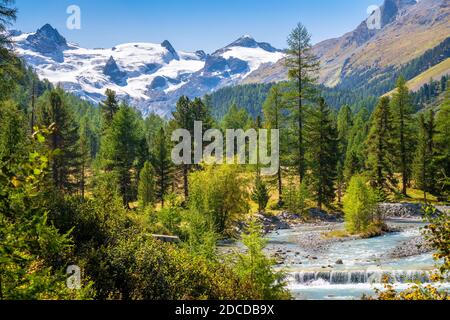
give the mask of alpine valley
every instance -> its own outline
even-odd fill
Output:
[[[243,84],[266,83],[287,80],[287,71],[284,65],[284,51],[273,47],[266,42],[259,42],[247,35],[208,55],[205,51],[187,52],[176,50],[168,40],[160,44],[146,43],[126,43],[110,48],[88,49],[67,41],[56,29],[47,24],[33,33],[13,32],[17,52],[40,76],[86,100],[97,103],[103,100],[106,88],[115,90],[120,98],[133,104],[145,115],[155,113],[164,116],[170,116],[178,99],[183,95],[193,98],[214,92],[221,88]],[[341,89],[364,90],[365,94],[381,95],[393,89],[397,77],[402,73],[409,81],[437,65],[442,64],[422,79],[413,83],[416,89],[433,78],[437,80],[450,72],[450,64],[447,60],[450,56],[450,6],[448,0],[386,0],[381,9],[381,30],[369,30],[365,20],[353,31],[335,39],[326,40],[315,45],[313,49],[321,63],[320,83],[330,87]]]

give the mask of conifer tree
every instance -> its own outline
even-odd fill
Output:
[[[372,116],[370,129],[366,144],[367,146],[367,164],[371,185],[381,191],[389,187],[389,182],[395,186],[396,183],[393,168],[394,170],[393,127],[393,123],[392,114],[390,108],[390,99],[387,97],[382,97],[379,102]]]
[[[16,20],[17,9],[10,6],[15,1],[9,0],[0,0],[0,49],[4,48],[10,45],[11,41],[7,28],[10,25]]]
[[[101,103],[101,108],[105,122],[106,125],[109,126],[113,120],[115,114],[116,114],[119,109],[119,104],[117,100],[116,93],[116,92],[110,89],[107,89],[105,93],[106,97],[106,100]]]
[[[79,152],[80,158],[79,183],[80,192],[83,199],[85,197],[86,181],[87,170],[91,164],[92,158],[92,146],[93,134],[89,125],[88,119],[85,117],[83,117],[80,124]]]
[[[440,195],[450,192],[450,86],[448,86],[445,100],[442,104],[436,118],[436,150],[437,154],[436,158],[438,186]]]
[[[210,114],[210,111],[201,99],[197,98],[192,101],[183,95],[177,102],[176,110],[173,114],[175,128],[188,130],[193,138],[194,136],[194,125],[195,121],[202,122],[202,127],[203,133],[212,127],[212,118]],[[189,192],[188,175],[192,168],[191,164],[182,164],[182,173],[184,194],[186,204],[189,196]],[[194,149],[194,141],[192,138],[192,144],[191,148],[192,154],[190,155],[192,160]]]
[[[51,171],[53,183],[57,189],[69,191],[73,191],[78,187],[76,181],[72,178],[78,174],[80,158],[78,141],[79,139],[79,127],[70,108],[66,103],[65,94],[61,88],[57,88],[48,92],[42,96],[38,104],[38,108],[37,121],[40,126],[46,127],[50,127],[52,131],[48,139],[48,147],[54,154],[51,163]]]
[[[140,117],[133,108],[123,103],[115,115],[110,126],[106,132],[102,141],[102,154],[105,169],[114,171],[117,175],[119,180],[119,189],[125,206],[127,206],[133,197],[132,173],[132,169],[136,169],[135,164],[139,144],[142,140],[140,136]]]
[[[424,201],[427,202],[427,193],[433,193],[436,183],[435,177],[436,173],[435,162],[435,146],[434,141],[436,130],[434,111],[430,111],[426,116],[422,113],[419,118],[419,137],[413,167],[413,175],[416,186],[424,192]]]
[[[289,36],[287,40],[288,46],[286,64],[289,70],[289,78],[293,83],[294,88],[288,97],[294,101],[292,102],[294,110],[293,114],[295,118],[296,125],[295,127],[297,139],[297,155],[296,153],[298,172],[301,183],[305,177],[307,167],[305,157],[306,152],[305,143],[305,119],[304,104],[305,100],[311,99],[312,86],[315,82],[316,74],[318,70],[319,66],[317,57],[312,53],[311,37],[306,28],[300,22]]]
[[[337,169],[337,188],[338,202],[341,202],[342,194],[345,188],[345,180],[344,176],[345,160],[347,152],[349,140],[350,133],[353,123],[353,114],[349,106],[345,104],[340,110],[338,114],[337,123],[339,151],[339,157]]]
[[[274,85],[271,89],[267,98],[263,106],[263,110],[265,122],[265,126],[269,129],[275,129],[280,130],[280,159],[277,174],[278,202],[278,206],[282,207],[283,201],[283,192],[282,169],[281,167],[282,163],[282,153],[287,151],[284,137],[286,122],[286,108],[285,103],[283,100],[283,93],[281,85]]]
[[[140,173],[139,177],[138,194],[139,206],[145,207],[154,203],[155,197],[155,180],[153,168],[148,160],[144,165],[144,166]]]
[[[362,173],[365,170],[366,148],[365,144],[368,133],[368,119],[369,115],[367,109],[363,108],[357,114],[354,119],[353,125],[349,133],[349,137],[346,154],[344,166],[344,178],[346,182],[350,181],[351,177],[356,174]]]
[[[156,193],[157,197],[160,202],[162,207],[164,207],[165,197],[168,193],[172,180],[172,163],[170,157],[170,152],[168,149],[168,144],[166,134],[164,128],[161,128],[156,138],[153,148],[151,152],[151,161],[154,169],[156,188]]]
[[[318,104],[317,108],[311,111],[311,118],[309,122],[308,135],[308,141],[310,145],[309,156],[311,171],[311,187],[313,195],[317,202],[317,205],[321,210],[323,205],[327,205],[333,202],[335,195],[335,182],[337,173],[336,170],[338,158],[337,135],[336,125],[331,115],[331,111],[325,102],[323,98],[319,98]]]
[[[401,193],[406,196],[407,194],[407,189],[411,176],[411,170],[414,153],[414,133],[412,119],[414,111],[412,106],[408,89],[406,85],[406,80],[402,77],[400,77],[397,82],[397,87],[396,91],[393,95],[391,109],[394,115],[395,123],[397,158],[397,165],[402,178],[402,186]]]

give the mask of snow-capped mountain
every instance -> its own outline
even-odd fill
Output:
[[[259,43],[249,36],[243,36],[231,44],[209,55],[202,51],[190,52],[176,51],[168,40],[160,44],[144,43],[129,43],[103,49],[87,49],[66,41],[57,30],[47,24],[34,33],[23,33],[13,30],[12,35],[18,55],[34,68],[40,77],[53,83],[62,85],[66,90],[92,102],[97,103],[104,99],[104,93],[108,88],[116,91],[119,97],[132,103],[145,114],[154,112],[165,116],[169,116],[181,94],[193,97],[201,96],[225,86],[239,84],[250,74],[265,64],[274,64],[283,58],[284,54],[267,43]]]

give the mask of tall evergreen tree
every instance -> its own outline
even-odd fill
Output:
[[[302,182],[305,176],[307,168],[305,158],[306,151],[305,144],[305,119],[304,104],[305,100],[311,99],[312,84],[314,84],[316,76],[319,66],[317,57],[312,53],[311,37],[306,28],[300,22],[289,36],[287,40],[288,46],[286,64],[289,70],[289,79],[293,82],[294,88],[289,97],[293,100],[293,106],[295,110],[293,113],[296,119],[297,149],[297,163],[300,182]]]
[[[286,106],[283,100],[283,91],[280,85],[275,85],[271,89],[267,98],[263,106],[263,110],[265,122],[265,126],[269,129],[273,129],[280,130],[280,158],[277,176],[278,200],[278,205],[282,207],[283,201],[283,193],[282,170],[282,161],[281,152],[286,151],[284,140],[284,131],[286,124]]]
[[[15,2],[12,0],[0,0],[0,48],[4,48],[10,45],[11,41],[7,28],[10,25],[16,20],[17,9],[10,6]]]
[[[402,77],[400,77],[397,82],[397,87],[396,91],[393,95],[391,108],[395,119],[395,125],[397,150],[397,165],[402,178],[402,186],[401,193],[406,196],[407,194],[407,189],[411,176],[411,170],[414,153],[414,134],[412,118],[414,111],[411,103],[409,91],[406,85],[406,80]]]
[[[197,98],[192,101],[189,98],[182,96],[177,103],[176,111],[173,113],[174,123],[175,127],[188,130],[193,138],[194,136],[194,129],[195,121],[202,122],[203,128],[203,133],[207,130],[211,128],[213,120],[210,111],[201,99]],[[183,185],[185,200],[187,202],[189,195],[188,175],[192,168],[191,164],[182,164],[182,169]],[[192,139],[192,144],[191,148],[192,154],[190,155],[192,160],[194,149],[194,139]]]
[[[161,128],[156,138],[151,154],[151,161],[154,169],[156,188],[156,193],[157,197],[160,202],[162,207],[164,207],[165,201],[165,196],[169,193],[169,189],[172,181],[172,163],[170,157],[170,152],[168,148],[168,143],[166,135],[164,128]]]
[[[349,133],[349,136],[345,161],[344,166],[344,178],[346,182],[350,181],[351,177],[356,174],[362,173],[365,168],[366,150],[365,144],[368,133],[368,119],[369,115],[367,109],[363,108],[356,114],[353,123],[353,125]]]
[[[144,166],[140,173],[139,177],[138,194],[139,206],[145,207],[154,203],[155,197],[155,180],[153,168],[148,160],[144,165]]]
[[[83,199],[85,196],[85,192],[87,180],[86,175],[87,177],[87,171],[91,163],[93,155],[92,154],[92,150],[93,134],[89,125],[87,117],[83,117],[80,124],[79,150],[80,160],[79,180],[79,184],[80,192]]]
[[[78,141],[79,139],[79,127],[69,106],[67,105],[64,92],[61,88],[57,88],[48,92],[42,96],[38,104],[38,108],[37,121],[39,125],[46,127],[51,127],[51,133],[47,143],[54,155],[51,161],[51,170],[54,186],[61,190],[73,191],[78,187],[75,178],[79,171],[79,164],[80,158]]]
[[[446,97],[444,101],[440,107],[436,120],[436,127],[437,131],[436,136],[436,149],[437,155],[436,159],[437,171],[438,186],[439,190],[436,190],[441,194],[450,192],[450,86],[447,86],[447,90]]]
[[[434,193],[436,182],[435,178],[436,174],[435,161],[435,146],[434,141],[436,132],[435,115],[433,111],[429,111],[426,117],[422,112],[419,118],[419,137],[413,167],[413,175],[416,186],[424,192],[424,201],[427,202],[427,193]]]
[[[107,89],[105,93],[106,97],[106,100],[101,103],[101,108],[103,115],[104,120],[106,125],[109,126],[113,120],[115,114],[118,112],[119,108],[119,104],[117,100],[116,93],[116,92],[110,89]]]
[[[309,122],[308,139],[310,146],[308,153],[310,162],[311,172],[311,187],[318,206],[321,210],[323,205],[328,205],[333,202],[335,195],[335,182],[337,173],[336,170],[338,158],[338,146],[336,125],[332,116],[330,108],[328,107],[323,98],[319,98],[318,105],[311,113],[311,118]]]
[[[366,144],[367,146],[367,164],[371,185],[381,191],[390,187],[389,182],[395,186],[396,183],[393,170],[394,168],[393,124],[392,114],[390,108],[390,99],[387,97],[382,97],[379,102],[372,116],[370,129]]]
[[[116,114],[115,114],[110,126],[106,132],[102,141],[102,154],[105,169],[114,171],[118,175],[120,191],[124,205],[128,206],[130,201],[133,199],[132,169],[135,169],[135,162],[141,137],[139,136],[140,118],[134,109],[126,104],[122,104]]]
[[[338,140],[339,157],[337,169],[337,189],[338,201],[340,204],[342,197],[343,192],[345,189],[345,181],[344,174],[345,160],[347,152],[349,140],[350,133],[353,123],[353,115],[352,111],[348,105],[344,105],[339,111],[337,120]]]

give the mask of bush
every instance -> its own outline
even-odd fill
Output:
[[[285,206],[287,210],[291,213],[305,215],[307,207],[307,200],[310,195],[307,185],[306,180],[298,186],[291,181],[286,189],[284,198],[285,202]]]
[[[251,299],[256,297],[251,295],[254,291],[250,282],[243,281],[225,264],[215,262],[198,255],[192,255],[188,251],[170,244],[166,244],[155,240],[151,237],[136,233],[122,238],[116,245],[109,248],[105,260],[107,264],[105,270],[111,280],[109,287],[109,298],[131,300],[169,300],[192,299],[211,299],[215,300],[230,299]]]
[[[254,188],[251,197],[254,202],[258,204],[258,212],[264,212],[267,206],[268,202],[270,198],[269,192],[267,186],[262,179],[260,175],[257,175]]]
[[[261,228],[254,221],[250,221],[248,229],[248,233],[242,236],[242,241],[248,251],[244,254],[239,254],[237,258],[237,262],[235,266],[235,270],[240,277],[247,280],[253,284],[254,294],[258,299],[265,300],[273,300],[290,299],[290,294],[285,288],[285,282],[284,284],[285,275],[281,272],[277,272],[272,269],[275,261],[266,257],[263,251],[266,245],[266,240],[261,237]]]
[[[249,209],[248,201],[250,201],[245,179],[239,170],[238,166],[228,165],[220,166],[206,166],[204,170],[196,172],[190,175],[190,208],[201,213],[210,218],[217,233],[226,236],[233,236],[234,231],[233,227],[239,216],[248,213]]]
[[[351,233],[362,233],[366,232],[375,220],[375,216],[377,201],[376,193],[368,184],[367,180],[361,176],[354,176],[350,181],[346,194],[343,200],[343,209],[345,216],[345,226],[347,231]]]

